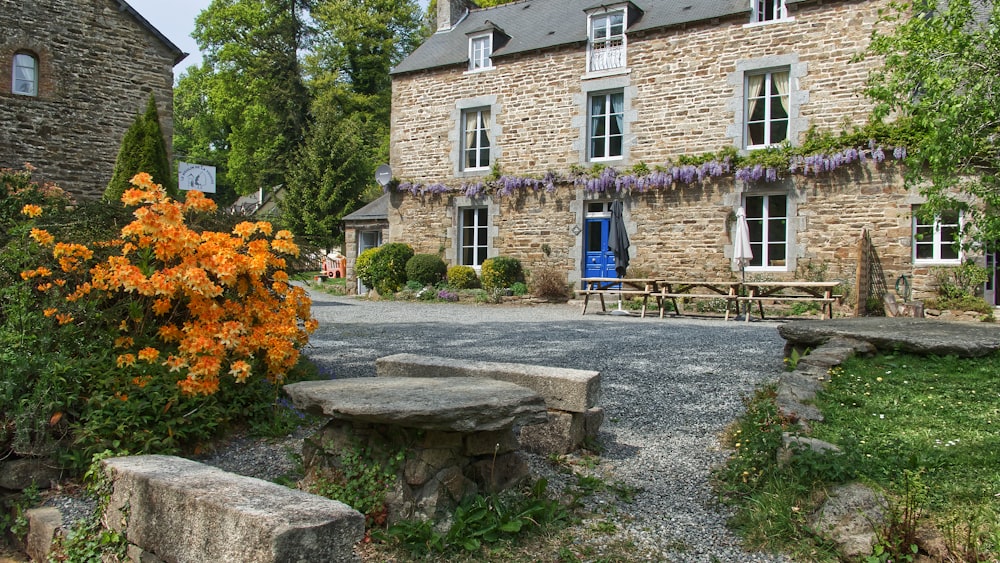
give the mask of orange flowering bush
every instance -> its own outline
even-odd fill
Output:
[[[93,201],[74,204],[59,190],[31,182],[29,172],[0,171],[0,392],[0,457],[50,455],[70,470],[87,467],[93,454],[108,449],[138,453],[175,453],[194,450],[236,423],[262,433],[281,432],[295,425],[299,414],[281,405],[279,384],[288,378],[299,379],[314,373],[308,362],[300,361],[300,350],[317,324],[310,316],[310,304],[303,290],[290,284],[285,264],[299,252],[290,234],[263,222],[236,223],[212,212],[216,205],[196,191],[182,201],[172,200],[147,174],[139,174],[123,197],[124,207],[113,209]],[[223,225],[212,230],[198,227],[205,224]]]
[[[131,181],[134,186],[122,195],[123,204],[136,207],[133,221],[121,230],[121,241],[107,246],[120,247],[120,252],[93,264],[94,251],[82,244],[55,242],[44,232],[32,233],[33,240],[52,245],[52,255],[64,273],[78,275],[73,287],[67,287],[66,301],[112,301],[125,304],[127,312],[114,329],[124,336],[116,340],[116,367],[135,371],[136,377],[165,371],[182,375],[177,385],[188,395],[209,395],[218,391],[220,378],[228,376],[241,383],[256,372],[278,384],[299,359],[299,351],[318,324],[310,315],[310,302],[303,289],[289,285],[285,256],[297,256],[299,251],[288,231],[273,233],[270,222],[242,222],[231,233],[197,232],[187,225],[184,218],[193,213],[216,211],[215,203],[197,191],[188,192],[185,202],[174,201],[148,174],[139,173]],[[34,269],[23,274],[33,278],[52,274]]]

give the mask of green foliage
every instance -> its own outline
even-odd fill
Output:
[[[512,539],[533,531],[541,530],[568,517],[565,507],[547,495],[547,480],[541,479],[533,484],[530,490],[486,496],[479,495],[465,498],[454,512],[447,533],[436,532],[433,521],[404,521],[390,527],[386,534],[414,557],[424,557],[436,553],[442,554],[468,552],[477,552],[484,546]]]
[[[173,172],[170,165],[166,144],[161,128],[155,97],[151,93],[145,112],[138,115],[125,134],[117,157],[112,177],[104,193],[104,199],[109,202],[117,203],[126,189],[131,187],[130,180],[138,172],[148,172],[155,182],[162,185],[171,196],[176,196],[177,190]]]
[[[387,296],[399,290],[407,282],[406,264],[414,254],[412,247],[403,243],[388,243],[379,247],[369,249],[361,253],[355,263],[355,273],[365,286],[376,289],[380,294]]]
[[[5,496],[0,503],[0,529],[7,530],[13,538],[24,539],[29,529],[29,524],[26,512],[31,508],[37,505],[41,499],[37,485],[33,484],[18,494]]]
[[[406,262],[406,274],[408,280],[418,282],[423,286],[434,285],[442,281],[448,272],[448,268],[444,261],[436,254],[416,254]]]
[[[520,261],[516,258],[510,257],[498,256],[484,261],[481,270],[481,280],[483,288],[488,292],[510,288],[515,282],[524,282],[524,274]]]
[[[918,0],[892,4],[872,38],[867,55],[884,62],[870,75],[865,94],[876,103],[875,119],[897,116],[914,132],[909,145],[907,182],[928,197],[927,212],[938,213],[970,198],[957,196],[962,193],[970,195],[981,204],[970,207],[964,227],[965,241],[988,241],[1000,239],[1000,175],[1000,151],[996,151],[996,138],[1000,121],[1000,33],[1000,3],[965,0],[936,1]],[[980,14],[988,15],[988,21],[980,21]]]
[[[516,296],[525,296],[528,292],[527,285],[522,282],[516,282],[511,285],[511,293]]]
[[[297,147],[301,144],[306,124],[310,99],[299,61],[299,52],[306,47],[309,38],[305,18],[307,3],[302,0],[231,1],[214,2],[197,17],[193,35],[205,56],[202,67],[181,77],[178,86],[185,101],[174,139],[191,154],[206,158],[209,163],[226,163],[223,169],[225,184],[233,186],[238,193],[248,194],[262,187],[273,187],[284,183]]]
[[[985,268],[978,265],[970,259],[959,266],[948,268],[936,268],[933,273],[938,286],[939,295],[944,298],[957,299],[973,296],[977,290],[983,286],[989,279],[989,274]]]
[[[398,472],[404,460],[404,455],[402,451],[390,456],[375,454],[372,449],[360,444],[355,444],[351,447],[334,451],[330,445],[321,445],[327,456],[334,455],[339,459],[339,467],[329,469],[306,484],[305,488],[308,492],[343,502],[365,515],[367,529],[384,523],[387,513],[385,498],[395,484]]]
[[[866,563],[905,562],[912,562],[919,551],[917,536],[919,522],[922,517],[923,505],[926,501],[926,487],[920,478],[921,470],[904,469],[896,489],[900,491],[898,499],[890,499],[886,523],[877,530],[878,540],[873,550],[873,554],[866,559]]]
[[[470,266],[460,265],[448,267],[446,277],[448,285],[455,289],[473,289],[479,287],[479,280],[474,268]]]
[[[93,513],[75,523],[66,535],[57,534],[54,539],[50,555],[50,561],[63,561],[73,563],[101,563],[107,561],[125,561],[128,544],[125,534],[111,530],[105,526],[102,517],[110,500],[111,484],[101,466],[101,460],[118,455],[128,455],[127,451],[116,453],[108,450],[94,454],[83,479],[90,495],[98,501]]]

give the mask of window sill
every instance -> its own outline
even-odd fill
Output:
[[[914,259],[913,263],[915,267],[916,266],[960,266],[962,263],[962,259],[950,260],[917,259]]]
[[[627,75],[631,73],[631,69],[627,67],[623,67],[619,68],[600,71],[588,72],[581,76],[581,80],[590,80],[616,76]]]
[[[463,75],[479,74],[482,73],[493,71],[497,69],[497,66],[491,66],[478,69],[474,70],[468,70],[463,73]]]
[[[742,26],[744,29],[758,27],[773,25],[777,24],[795,22],[795,17],[787,17],[783,18],[763,21],[757,22],[751,22],[747,23]]]

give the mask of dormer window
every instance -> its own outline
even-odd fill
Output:
[[[491,33],[469,37],[469,59],[470,60],[469,71],[477,71],[487,69],[492,67],[491,55],[493,47],[492,43],[493,35]]]
[[[787,13],[785,5],[785,0],[751,0],[752,13],[751,18],[752,23],[764,22],[769,21],[782,20],[787,18]]]
[[[593,13],[589,15],[588,72],[596,72],[624,68],[626,64],[626,7],[599,13]]]

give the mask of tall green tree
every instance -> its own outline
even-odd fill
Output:
[[[139,172],[148,172],[155,182],[164,186],[170,194],[176,196],[177,189],[160,123],[155,97],[150,94],[145,112],[138,114],[125,134],[116,161],[112,177],[104,193],[104,199],[114,202],[119,201],[125,190],[131,186],[130,179]]]
[[[995,245],[1000,239],[1000,182],[996,173],[1000,168],[1000,3],[996,0],[918,0],[894,5],[895,10],[885,16],[882,28],[873,35],[869,53],[884,59],[884,66],[871,75],[866,92],[876,104],[875,118],[891,117],[910,130],[911,138],[908,156],[908,183],[921,189],[928,199],[927,212],[932,215],[945,209],[966,208],[966,241],[980,241]]]
[[[210,108],[207,93],[208,86],[213,76],[211,66],[207,64],[192,66],[182,73],[178,82],[174,89],[173,117],[174,127],[174,160],[212,166],[216,166],[216,193],[207,195],[211,197],[221,206],[228,206],[237,199],[238,195],[228,178],[227,170],[230,150],[229,135],[231,128]]]
[[[226,180],[241,194],[283,183],[292,157],[304,137],[309,101],[299,62],[299,52],[307,45],[308,29],[305,23],[306,11],[310,6],[309,0],[214,0],[198,17],[193,35],[204,53],[207,69],[187,77],[203,95],[206,108],[212,115],[214,130],[225,133]]]
[[[325,248],[331,248],[341,237],[341,218],[375,196],[374,170],[388,155],[389,123],[391,96],[390,68],[416,47],[420,38],[421,14],[416,2],[391,0],[320,0],[312,11],[315,34],[305,65],[313,98],[311,109],[312,123],[288,180],[288,193],[282,204],[285,221],[292,231]]]

